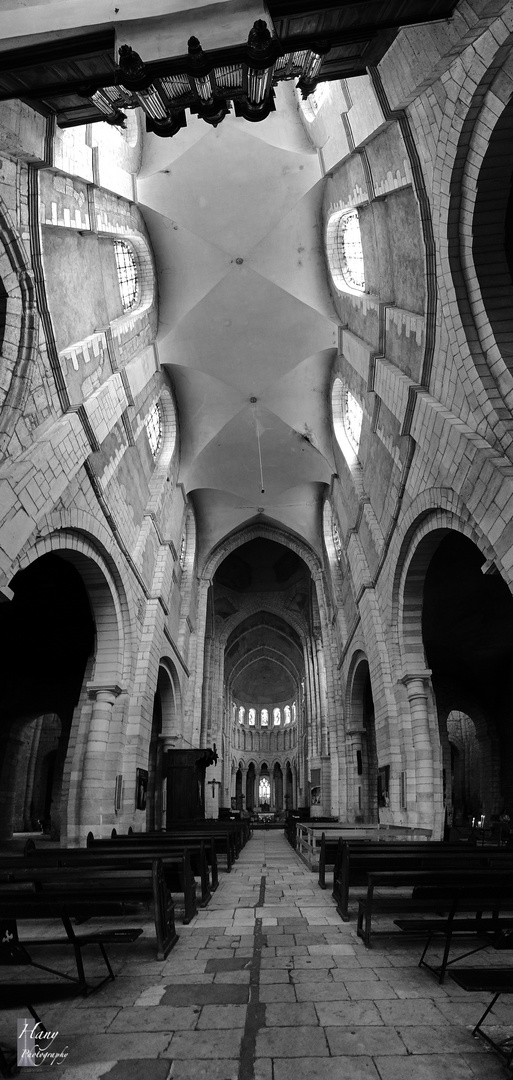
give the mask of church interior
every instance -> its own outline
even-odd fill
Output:
[[[243,937],[258,915],[264,877],[272,908],[267,939],[268,960],[332,949],[361,977],[339,1000],[362,1004],[371,959],[326,894],[310,889],[311,873],[282,837],[286,821],[420,841],[484,841],[508,828],[513,798],[513,728],[509,687],[513,661],[513,9],[511,0],[166,0],[87,0],[2,0],[0,10],[0,849],[7,856],[30,838],[54,850],[192,823],[251,822],[255,830],[238,860],[222,904],[200,911],[160,970],[184,983],[218,985],[207,964],[231,961],[225,985],[239,985],[236,959],[253,954]],[[240,1049],[176,1057],[154,1035],[155,1054],[106,1052],[65,1062],[66,1080],[114,1078],[277,1080],[323,1076],[361,1078],[402,1080],[411,1053],[419,1055],[419,1080],[441,1079],[451,1057],[458,1080],[505,1076],[500,1060],[462,1049],[463,1030],[450,1050],[423,1043],[357,1051],[331,1043],[295,1050],[254,1053],[257,1009],[281,1009],[301,1032],[332,1030],[317,1006],[336,997],[333,959],[323,997],[302,997],[280,978],[254,999],[211,998],[203,1008],[231,1010],[225,1038],[239,1030],[233,1010],[248,1008]],[[414,945],[401,989],[382,974],[401,966],[393,950],[380,952],[382,999],[422,998],[427,1024],[438,1031],[418,985]],[[139,1004],[164,1008],[151,994],[157,965],[145,935],[133,947],[146,971]],[[468,1028],[469,994],[428,984]],[[100,992],[106,1011],[135,1014],[137,995],[114,998],[116,983]],[[167,1012],[189,1014],[199,1003],[165,998]],[[396,1023],[347,1013],[345,1026]],[[80,1010],[88,1034],[101,996]],[[224,945],[243,929],[234,947],[207,944],[209,924]],[[254,915],[244,923],[237,927],[237,907]],[[47,1004],[44,1016],[65,1015]]]

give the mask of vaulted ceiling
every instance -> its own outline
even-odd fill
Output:
[[[227,534],[254,519],[277,522],[316,545],[319,540],[319,499],[334,470],[328,419],[328,383],[337,341],[337,325],[327,280],[321,212],[323,185],[318,159],[303,126],[293,85],[278,87],[276,112],[259,125],[229,115],[217,130],[191,118],[188,128],[169,141],[147,136],[137,194],[152,240],[158,274],[160,315],[158,340],[160,361],[172,378],[179,411],[181,447],[180,479],[196,506],[200,552],[203,556]]]

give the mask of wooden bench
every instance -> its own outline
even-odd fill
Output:
[[[505,892],[512,887],[511,874],[488,868],[455,870],[454,866],[449,870],[406,870],[390,872],[369,872],[366,896],[358,901],[357,935],[362,938],[366,946],[371,948],[372,921],[373,915],[380,914],[392,915],[404,912],[409,914],[417,912],[430,913],[444,911],[448,914],[451,910],[447,898],[449,893],[454,896],[462,890],[460,904],[464,904],[465,894],[471,902],[470,907],[465,908],[461,906],[459,910],[478,911],[473,907],[474,891],[479,885],[491,889],[497,887]],[[445,906],[441,901],[442,892],[446,898]],[[397,896],[397,889],[403,889],[403,895]],[[388,891],[384,894],[379,891],[383,889]]]
[[[17,869],[4,869],[0,874],[0,920],[39,919],[61,919],[67,935],[56,939],[32,939],[30,945],[70,945],[74,948],[78,980],[84,982],[81,948],[91,944],[98,944],[101,951],[107,943],[123,942],[125,931],[109,930],[88,932],[76,936],[71,925],[71,918],[87,919],[96,916],[126,915],[127,905],[152,902],[157,942],[157,959],[164,960],[178,939],[175,928],[173,900],[166,883],[162,859],[153,859],[146,866],[108,867],[86,867],[75,865],[64,867],[21,867]],[[127,942],[134,930],[125,935]]]
[[[502,1041],[493,1038],[486,1032],[482,1028],[483,1023],[501,995],[513,993],[513,968],[466,968],[451,970],[450,977],[465,991],[485,993],[492,993],[493,997],[471,1033],[474,1037],[479,1036],[501,1056],[510,1068],[513,1064],[513,1045],[511,1036]]]
[[[164,854],[169,850],[187,849],[190,854],[191,867],[195,875],[201,878],[201,903],[203,907],[211,898],[211,893],[217,889],[219,884],[216,842],[214,835],[210,835],[205,838],[188,834],[174,834],[150,832],[119,834],[113,829],[109,841],[119,841],[118,847],[135,843],[146,849],[153,848],[162,850]],[[93,847],[97,842],[91,833],[88,837],[88,846]],[[113,844],[114,850],[117,844]]]
[[[194,877],[191,867],[189,853],[185,850],[163,851],[159,848],[142,849],[135,845],[123,849],[115,848],[111,851],[101,848],[90,849],[74,848],[35,849],[29,852],[25,859],[7,856],[0,860],[1,869],[43,868],[72,866],[83,868],[89,868],[128,870],[136,866],[147,870],[156,858],[162,858],[166,883],[170,893],[183,894],[184,924],[188,923],[197,914],[196,889]],[[211,898],[207,890],[207,900]]]
[[[203,848],[198,844],[195,851],[186,846],[157,843],[149,844],[141,842],[135,837],[130,837],[125,841],[121,838],[91,840],[87,849],[68,849],[63,857],[59,851],[58,855],[61,865],[68,864],[118,866],[128,865],[144,866],[158,858],[162,860],[167,887],[172,894],[183,896],[183,922],[187,925],[197,913],[195,871],[201,878],[201,903],[204,907],[211,898],[208,870]],[[78,850],[80,855],[74,854]]]
[[[166,830],[157,835],[164,836],[179,836],[185,838],[192,836],[205,839],[215,837],[217,855],[226,856],[226,871],[230,872],[244,845],[245,832],[240,822],[216,822],[187,823],[179,821],[168,823]]]
[[[222,822],[223,827],[215,830],[193,825],[182,824],[181,830],[177,827],[169,830],[161,830],[157,832],[143,833],[135,833],[129,829],[126,838],[148,836],[154,839],[174,841],[187,845],[188,841],[193,843],[203,841],[208,845],[213,839],[215,843],[216,856],[222,855],[226,857],[226,871],[230,872],[238,855],[240,840],[240,834],[233,831],[226,827],[226,823]],[[207,848],[207,859],[209,849]]]
[[[326,889],[326,869],[328,865],[333,865],[336,869],[341,857],[341,846],[343,842],[341,837],[330,837],[326,838],[325,832],[322,832],[319,856],[319,870],[318,881],[319,885],[322,889]]]
[[[335,857],[333,880],[333,896],[337,905],[337,912],[345,922],[349,919],[349,892],[352,887],[366,884],[367,874],[374,871],[391,871],[410,868],[416,870],[461,866],[480,867],[500,865],[513,866],[512,851],[476,848],[463,842],[426,841],[422,842],[402,841],[388,842],[357,842],[342,840]]]
[[[413,901],[429,899],[431,906],[447,910],[446,917],[395,920],[396,925],[405,933],[427,935],[427,940],[419,961],[419,967],[425,967],[438,977],[438,981],[442,985],[448,967],[462,959],[475,954],[491,945],[501,947],[505,934],[513,929],[513,884],[510,877],[496,882],[486,873],[462,885],[458,874],[456,885],[421,886],[413,890]],[[480,942],[451,960],[450,951],[454,935],[472,936]],[[437,935],[443,935],[445,943],[442,961],[435,965],[428,963],[425,958],[432,940]],[[472,917],[460,917],[470,912]]]

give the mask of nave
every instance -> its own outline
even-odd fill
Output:
[[[503,1080],[507,1069],[470,1031],[490,1000],[489,995],[467,994],[448,978],[441,987],[427,971],[418,969],[420,941],[379,936],[369,951],[356,936],[354,910],[350,923],[341,922],[329,891],[319,889],[316,875],[307,869],[279,831],[256,831],[243,850],[231,874],[221,873],[219,886],[210,903],[186,927],[177,922],[179,940],[164,963],[155,961],[153,921],[148,917],[144,935],[128,949],[108,949],[115,961],[116,979],[88,998],[39,1007],[47,1028],[59,1032],[53,1048],[68,1050],[59,1074],[62,1080],[276,1080],[468,1080]],[[511,1016],[508,997],[498,1002],[488,1021],[506,1033]],[[1,1017],[0,1039],[12,1039],[12,1011]],[[472,965],[489,963],[488,950],[471,959]],[[93,958],[86,958],[88,976],[94,971]]]

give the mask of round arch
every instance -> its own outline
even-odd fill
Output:
[[[470,60],[466,75],[458,88],[459,100],[465,103],[464,109],[455,110],[447,98],[447,113],[440,121],[447,125],[448,139],[438,140],[436,158],[433,163],[433,216],[439,239],[438,255],[440,303],[447,312],[445,323],[448,333],[458,335],[458,372],[465,395],[475,401],[474,416],[481,416],[480,432],[495,446],[503,439],[504,453],[510,453],[511,445],[509,427],[504,417],[513,385],[511,366],[504,363],[501,346],[492,332],[474,258],[474,219],[478,194],[476,169],[487,183],[482,168],[492,134],[511,96],[511,35],[504,37],[504,27],[499,17],[486,28],[484,40],[492,46],[486,50],[486,68],[484,72],[479,39],[472,46],[479,71],[479,81],[476,87],[475,63]],[[446,199],[445,184],[439,179],[445,175],[449,178],[450,198]],[[497,246],[494,252],[494,262],[499,261]],[[462,327],[467,340],[461,341]]]
[[[432,507],[430,512],[421,514],[407,531],[400,550],[393,582],[392,604],[398,630],[398,641],[402,674],[425,670],[426,666],[421,624],[421,617],[425,576],[431,559],[442,541],[450,532],[456,532],[472,541],[486,559],[493,563],[494,553],[487,540],[469,520],[463,520],[452,511]]]
[[[8,282],[4,299],[5,311],[3,319],[16,339],[10,343],[9,353],[3,351],[0,360],[0,453],[4,452],[28,398],[38,341],[39,318],[37,308],[31,267],[26,257],[23,243],[3,198],[0,195],[0,280]]]
[[[348,808],[356,821],[377,822],[379,806],[386,810],[389,804],[390,784],[382,785],[378,793],[378,758],[375,719],[370,669],[367,655],[361,650],[357,650],[350,661],[346,689],[346,751]],[[386,770],[382,776],[386,780]]]
[[[52,556],[70,565],[80,578],[87,597],[94,627],[94,647],[81,676],[82,685],[78,699],[63,735],[66,739],[63,757],[60,808],[61,835],[69,840],[98,827],[101,817],[106,785],[106,768],[111,767],[114,757],[120,748],[111,744],[119,738],[117,726],[111,723],[114,712],[123,706],[121,698],[130,679],[131,659],[127,641],[128,619],[128,605],[119,575],[91,539],[70,529],[52,533],[36,540],[18,562],[18,573],[23,573],[36,566],[40,558]]]
[[[306,564],[313,578],[316,579],[322,573],[322,568],[320,558],[311,546],[295,535],[281,528],[262,523],[258,525],[249,525],[238,532],[233,534],[215,546],[206,559],[201,572],[201,577],[210,581],[223,560],[230,554],[253,539],[264,538],[278,543],[296,553]]]

